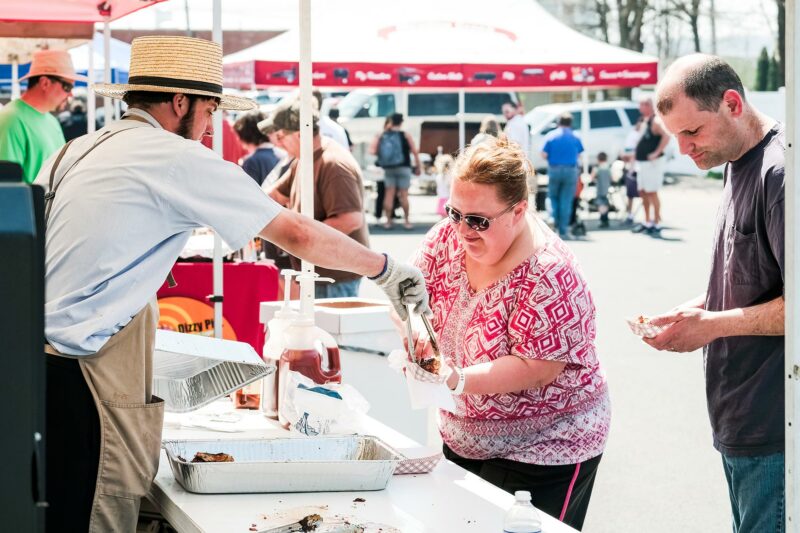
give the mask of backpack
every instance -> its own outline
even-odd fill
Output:
[[[403,148],[403,139],[404,133],[400,131],[387,131],[382,134],[379,141],[377,155],[377,165],[383,168],[388,168],[404,166],[406,164],[406,160]]]

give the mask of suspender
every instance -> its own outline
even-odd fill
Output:
[[[99,139],[70,166],[56,183],[55,178],[56,171],[67,150],[74,139],[66,143],[58,155],[51,169],[49,183],[49,191],[44,195],[45,205],[44,221],[46,226],[49,220],[50,213],[58,188],[70,171],[91,152],[100,145],[117,134],[126,131],[131,130],[136,128],[128,128],[112,132],[107,131],[102,134]],[[147,120],[136,115],[125,115],[122,120],[134,120],[145,123],[152,126]],[[167,281],[170,288],[175,287],[177,284],[170,270]]]
[[[45,226],[48,222],[50,213],[57,190],[59,186],[64,180],[67,174],[84,158],[98,146],[118,133],[126,130],[119,130],[115,132],[104,132],[98,141],[97,141],[71,165],[58,181],[54,183],[56,170],[72,141],[72,140],[65,144],[58,156],[51,169],[48,192],[44,195],[45,203]]]

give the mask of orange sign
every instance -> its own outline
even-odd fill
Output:
[[[158,300],[160,315],[158,327],[160,329],[184,333],[197,334],[210,337],[214,337],[214,310],[211,305],[196,299],[184,297],[166,297]],[[236,334],[228,320],[223,317],[223,338],[229,340],[237,340]]]

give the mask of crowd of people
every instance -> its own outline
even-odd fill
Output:
[[[496,118],[488,116],[468,147],[456,157],[441,153],[434,162],[442,220],[426,233],[410,266],[370,249],[361,170],[351,153],[347,134],[333,119],[319,115],[320,95],[312,115],[314,220],[300,216],[300,101],[289,98],[266,116],[248,100],[221,93],[221,48],[212,42],[184,37],[143,38],[133,40],[129,83],[94,85],[97,94],[124,100],[128,107],[123,118],[67,143],[51,111],[64,104],[77,77],[66,53],[37,53],[25,94],[0,112],[0,158],[20,162],[26,180],[48,187],[46,265],[47,450],[48,527],[96,531],[131,530],[157,464],[164,406],[149,383],[157,312],[153,298],[194,227],[210,226],[235,248],[258,236],[290,254],[292,262],[308,259],[336,283],[317,286],[317,297],[356,296],[363,276],[382,286],[400,318],[407,318],[406,303],[431,316],[443,361],[437,374],[409,361],[406,372],[420,380],[447,385],[455,397],[455,410],[439,414],[445,457],[506,491],[530,490],[536,507],[581,530],[607,441],[611,415],[608,386],[595,345],[596,319],[592,293],[568,244],[584,147],[566,114],[540,147],[530,147],[530,136],[517,103],[503,104],[504,129]],[[644,341],[657,350],[684,352],[704,348],[707,395],[715,448],[720,452],[730,493],[734,532],[783,531],[784,487],[783,367],[784,357],[784,128],[748,104],[739,76],[725,62],[713,56],[695,55],[675,61],[659,84],[655,98],[640,102],[641,119],[625,153],[628,197],[641,196],[645,219],[632,230],[657,235],[661,230],[659,191],[663,183],[663,152],[671,133],[700,169],[726,164],[722,206],[718,213],[708,291],[651,320],[665,331]],[[411,227],[408,192],[411,175],[421,173],[420,155],[399,114],[391,114],[370,147],[384,173],[383,210],[390,230],[397,197],[404,214],[404,227]],[[535,178],[530,150],[540,149],[548,164],[548,190],[553,230],[530,205]],[[227,152],[220,157],[197,142],[212,133],[211,116],[217,110],[248,111],[222,132]],[[601,226],[609,226],[607,195],[613,179],[608,154],[602,153],[593,171]],[[425,339],[415,347],[418,358],[434,353]],[[120,393],[126,397],[125,413],[114,407]]]

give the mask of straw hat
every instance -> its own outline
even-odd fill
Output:
[[[81,81],[86,82],[89,78],[77,74],[71,61],[71,57],[67,51],[46,49],[38,51],[33,54],[31,66],[28,74],[20,78],[20,81],[37,76],[52,76],[74,81]]]
[[[223,95],[222,82],[223,78],[222,57],[222,49],[219,44],[203,39],[175,36],[148,36],[134,39],[132,43],[128,84],[95,84],[92,89],[99,95],[121,100],[127,91],[144,91],[191,94],[221,98],[219,108],[231,110],[249,110],[257,108],[255,101],[235,96]]]

